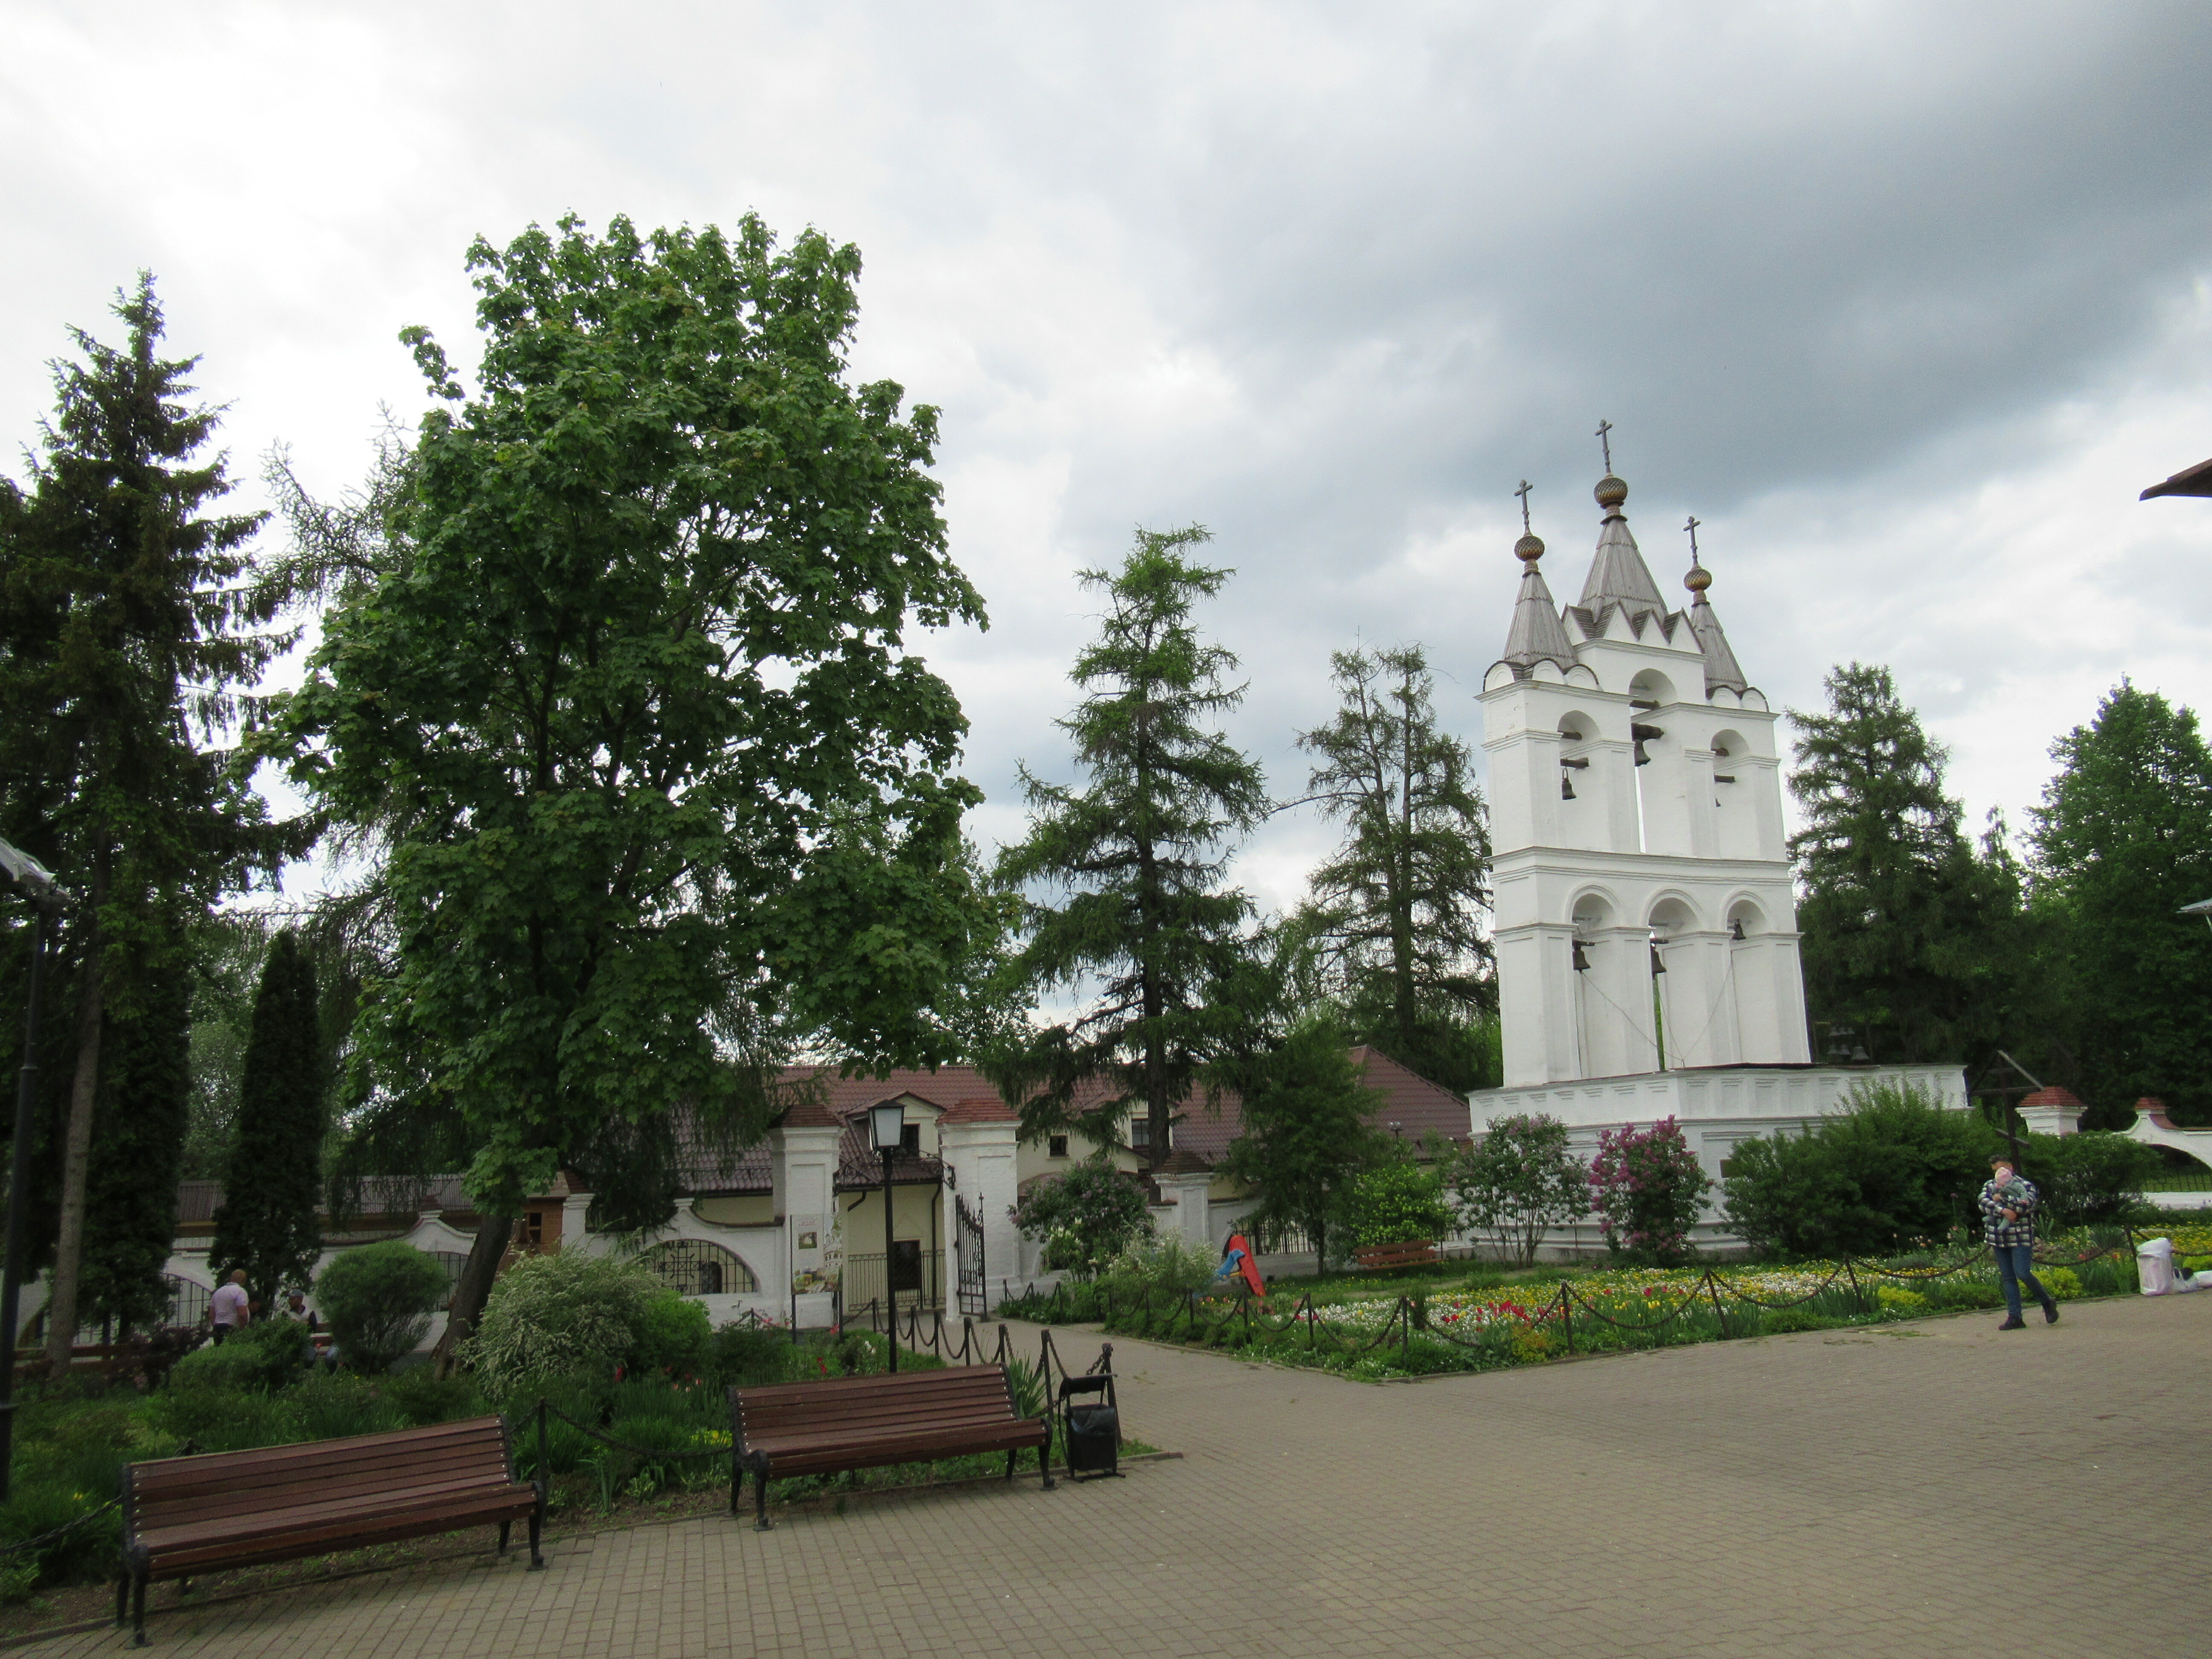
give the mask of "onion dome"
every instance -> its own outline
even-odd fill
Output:
[[[1532,565],[1543,556],[1546,545],[1540,538],[1530,532],[1524,535],[1515,543],[1514,555],[1526,564]]]
[[[1624,480],[1609,472],[1599,481],[1594,490],[1594,496],[1598,505],[1610,514],[1618,510],[1626,501],[1629,489]]]

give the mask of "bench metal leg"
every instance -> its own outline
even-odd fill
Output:
[[[500,1525],[497,1553],[503,1558],[508,1551],[510,1542],[512,1521],[502,1521]]]
[[[1006,1469],[1005,1479],[1010,1482],[1014,1479],[1018,1453],[1016,1449],[1010,1449],[1007,1453]]]
[[[114,1624],[119,1629],[125,1624],[128,1615],[129,1594],[131,1579],[127,1565],[118,1578],[115,1617]]]
[[[134,1644],[139,1646],[149,1645],[144,1625],[147,1585],[147,1570],[142,1562],[135,1570],[133,1575],[133,1601]]]

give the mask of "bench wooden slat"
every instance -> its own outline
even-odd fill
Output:
[[[487,1524],[499,1524],[502,1551],[514,1521],[528,1519],[532,1569],[544,1565],[539,1547],[545,1496],[543,1485],[516,1481],[505,1419],[492,1417],[420,1428],[224,1454],[149,1461],[127,1466],[123,1475],[125,1580],[118,1592],[118,1623],[123,1620],[125,1592],[135,1588],[137,1640],[143,1646],[145,1589],[149,1583],[224,1568],[254,1565]]]
[[[744,1468],[756,1474],[757,1525],[766,1530],[766,1485],[770,1479],[1000,1451],[1007,1452],[1010,1480],[1016,1452],[1032,1447],[1041,1448],[1040,1469],[1045,1484],[1050,1486],[1048,1423],[1018,1416],[1005,1367],[986,1365],[729,1389],[732,1437],[732,1511],[737,1509]]]

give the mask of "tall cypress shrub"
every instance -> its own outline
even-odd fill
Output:
[[[87,1324],[112,1319],[121,1331],[157,1324],[169,1302],[163,1273],[175,1237],[178,1187],[188,1125],[191,1091],[189,980],[180,969],[157,981],[131,1018],[110,1020],[103,1042],[103,1086],[93,1130],[81,1281],[81,1316]]]
[[[289,928],[274,939],[257,995],[240,1079],[239,1108],[211,1253],[218,1277],[245,1267],[250,1295],[268,1308],[282,1285],[307,1283],[322,1249],[317,1212],[324,1122],[318,1049],[317,991],[312,962]]]

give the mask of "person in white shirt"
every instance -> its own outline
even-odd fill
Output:
[[[210,1314],[215,1343],[219,1346],[234,1329],[251,1323],[251,1304],[245,1287],[247,1275],[244,1268],[234,1269],[228,1280],[216,1290],[211,1298]]]

